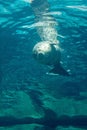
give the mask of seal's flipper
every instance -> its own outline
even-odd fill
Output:
[[[52,74],[57,75],[57,74],[65,76],[70,76],[70,74],[62,67],[60,63],[56,65],[55,64],[54,68],[49,71],[48,74]]]

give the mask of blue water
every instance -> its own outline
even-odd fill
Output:
[[[38,63],[33,59],[32,54],[32,50],[35,44],[42,40],[41,39],[37,31],[35,15],[30,4],[27,0],[13,0],[15,1],[9,0],[0,0],[0,95],[1,101],[0,106],[3,110],[5,108],[7,109],[12,108],[15,103],[17,105],[18,94],[16,97],[16,93],[20,91],[27,92],[35,106],[41,107],[46,101],[50,102],[49,96],[51,96],[57,100],[66,98],[67,100],[70,99],[71,101],[65,103],[68,104],[73,100],[75,101],[74,106],[77,102],[77,106],[76,111],[78,111],[78,114],[82,114],[87,115],[87,58],[87,1],[85,0],[48,0],[49,4],[49,13],[55,20],[59,24],[54,27],[58,33],[58,40],[60,41],[60,45],[62,49],[62,59],[63,65],[66,70],[70,70],[71,76],[69,77],[65,77],[60,75],[56,76],[50,75],[46,75],[46,73],[49,69],[48,66],[42,65]],[[65,105],[65,109],[63,114],[67,114]],[[82,112],[82,106],[80,105],[84,105],[84,109]],[[45,98],[44,94],[50,95]],[[42,101],[41,97],[44,97],[43,102],[40,101]],[[73,115],[76,112],[72,112],[69,110]],[[52,103],[50,107],[52,107]],[[38,129],[40,128],[35,128]]]

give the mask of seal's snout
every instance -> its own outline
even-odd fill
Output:
[[[38,52],[38,57],[39,59],[43,59],[44,57],[44,55],[41,51],[39,54]]]
[[[35,59],[40,60],[44,59],[44,54],[45,53],[41,52],[36,51],[38,52],[33,52],[33,54],[32,54],[34,58]]]

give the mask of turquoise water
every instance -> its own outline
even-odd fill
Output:
[[[70,116],[83,115],[87,115],[87,1],[85,0],[48,0],[48,2],[44,0],[46,5],[48,9],[44,15],[51,17],[53,21],[52,28],[57,32],[57,38],[62,49],[61,54],[61,61],[65,69],[70,71],[71,75],[70,77],[67,77],[59,75],[47,75],[46,72],[48,72],[50,68],[48,66],[40,64],[35,60],[33,59],[32,54],[32,50],[34,46],[39,42],[44,40],[47,36],[45,31],[46,37],[43,39],[43,34],[41,29],[43,28],[42,22],[43,11],[41,6],[40,11],[42,13],[37,16],[37,12],[34,12],[34,6],[31,5],[28,0],[13,0],[15,1],[9,0],[0,0],[0,59],[0,116],[13,116],[22,118],[23,117],[35,117],[39,118],[44,116],[46,113],[50,119],[50,117],[52,110],[55,114],[54,115],[58,116],[65,115]],[[21,125],[9,127],[1,127],[0,130],[8,129],[17,130],[21,129],[22,130],[28,129],[31,130],[46,130],[50,129],[67,130],[81,130],[84,128],[78,128],[71,126],[66,128],[61,126],[57,128],[50,128],[37,124],[32,125]],[[35,6],[40,6],[39,3]],[[42,28],[40,28],[40,23],[41,25]],[[53,35],[49,38],[51,39]],[[50,22],[50,20],[47,21]]]

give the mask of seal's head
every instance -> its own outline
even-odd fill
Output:
[[[46,65],[50,65],[51,66],[52,64],[53,68],[48,72],[46,73],[48,74],[59,74],[65,76],[69,76],[69,74],[61,65],[60,61],[61,55],[61,51],[59,50],[61,50],[58,45],[59,44],[52,44],[46,41],[42,42],[40,42],[35,45],[33,49],[33,56],[38,62]]]
[[[58,45],[56,44],[50,44],[49,42],[45,41],[44,42],[40,42],[35,45],[33,49],[33,57],[39,62],[43,64],[50,65],[54,65],[60,61],[61,54],[60,53],[60,49]]]

